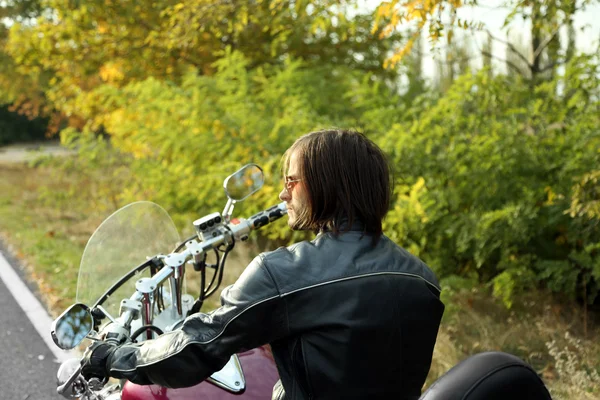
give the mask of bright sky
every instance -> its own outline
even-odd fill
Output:
[[[519,37],[524,45],[529,42],[529,30],[530,24],[521,20],[512,23],[509,27],[502,29],[505,20],[510,11],[508,8],[500,8],[504,0],[479,0],[480,6],[476,7],[465,7],[458,10],[459,18],[471,21],[483,22],[495,37],[505,40],[508,32],[513,37]],[[577,34],[576,46],[582,52],[592,52],[598,48],[600,39],[600,4],[595,4],[586,7],[585,12],[579,12],[575,15],[574,24]],[[483,47],[487,36],[483,33],[476,35],[466,32],[462,35],[456,31],[457,40],[469,42],[474,53]],[[434,61],[426,44],[425,49],[428,55],[424,58],[423,65],[425,74],[431,78],[434,74]],[[496,42],[493,47],[493,53],[498,57],[504,59],[506,49],[504,44]],[[381,0],[363,0],[364,9],[371,10],[381,3]],[[566,29],[560,33],[566,40]],[[496,60],[494,62],[503,66],[501,61]],[[481,60],[475,63],[481,65]]]

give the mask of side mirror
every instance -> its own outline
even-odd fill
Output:
[[[64,350],[69,350],[74,348],[93,330],[93,318],[89,309],[86,305],[79,303],[73,305],[64,312],[52,323],[51,334],[53,340],[58,347]]]
[[[227,197],[234,202],[242,201],[260,189],[264,183],[264,175],[262,170],[257,164],[247,164],[224,180],[224,187]]]

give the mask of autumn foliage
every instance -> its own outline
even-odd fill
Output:
[[[153,199],[177,215],[189,217],[222,209],[224,202],[221,186],[224,177],[249,161],[263,165],[267,176],[267,186],[237,210],[248,214],[275,204],[280,187],[279,157],[298,135],[316,129],[335,126],[359,129],[377,142],[388,154],[395,170],[395,201],[385,222],[386,234],[430,264],[448,284],[485,283],[510,308],[514,293],[539,285],[592,305],[600,294],[599,161],[600,91],[598,56],[564,52],[548,39],[538,61],[527,64],[530,73],[521,75],[512,70],[464,70],[462,76],[453,78],[444,92],[425,82],[411,47],[419,43],[417,33],[434,40],[451,35],[445,24],[470,30],[476,26],[455,16],[457,9],[473,2],[445,1],[386,1],[371,13],[357,8],[352,0],[285,0],[83,1],[46,0],[39,2],[8,2],[12,4],[37,4],[26,13],[13,7],[12,25],[1,29],[0,101],[28,114],[49,116],[64,144],[80,150],[68,166],[84,171],[112,171],[110,176],[91,175],[105,186],[117,185],[118,190],[109,190],[114,207],[136,199]],[[562,23],[572,1],[548,2],[543,19],[535,20],[540,38],[555,31],[546,24]],[[268,239],[283,243],[296,238],[283,225],[266,233]],[[536,7],[528,2],[517,2],[515,14]],[[410,30],[397,29],[404,23]]]

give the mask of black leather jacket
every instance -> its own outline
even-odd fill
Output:
[[[246,269],[235,284],[226,288],[221,295],[222,307],[210,313],[197,313],[187,318],[181,329],[167,333],[152,341],[120,347],[108,361],[107,367],[111,376],[142,384],[154,383],[168,387],[184,387],[196,384],[224,366],[231,354],[270,343],[281,379],[272,391],[274,399],[417,399],[430,367],[432,353],[444,307],[439,298],[440,287],[432,271],[422,262],[384,236],[373,247],[371,238],[358,231],[351,231],[335,237],[329,233],[321,233],[313,240],[259,255]]]

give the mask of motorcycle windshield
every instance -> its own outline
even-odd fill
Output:
[[[89,306],[93,305],[106,291],[132,269],[146,261],[150,257],[160,254],[168,254],[181,239],[172,220],[166,211],[155,203],[143,201],[130,204],[120,209],[107,218],[95,231],[86,245],[81,261],[77,286],[76,300]],[[120,301],[129,297],[135,292],[135,284],[139,278],[151,275],[147,270],[137,275],[124,284],[104,302],[103,307],[114,317],[118,316]]]

